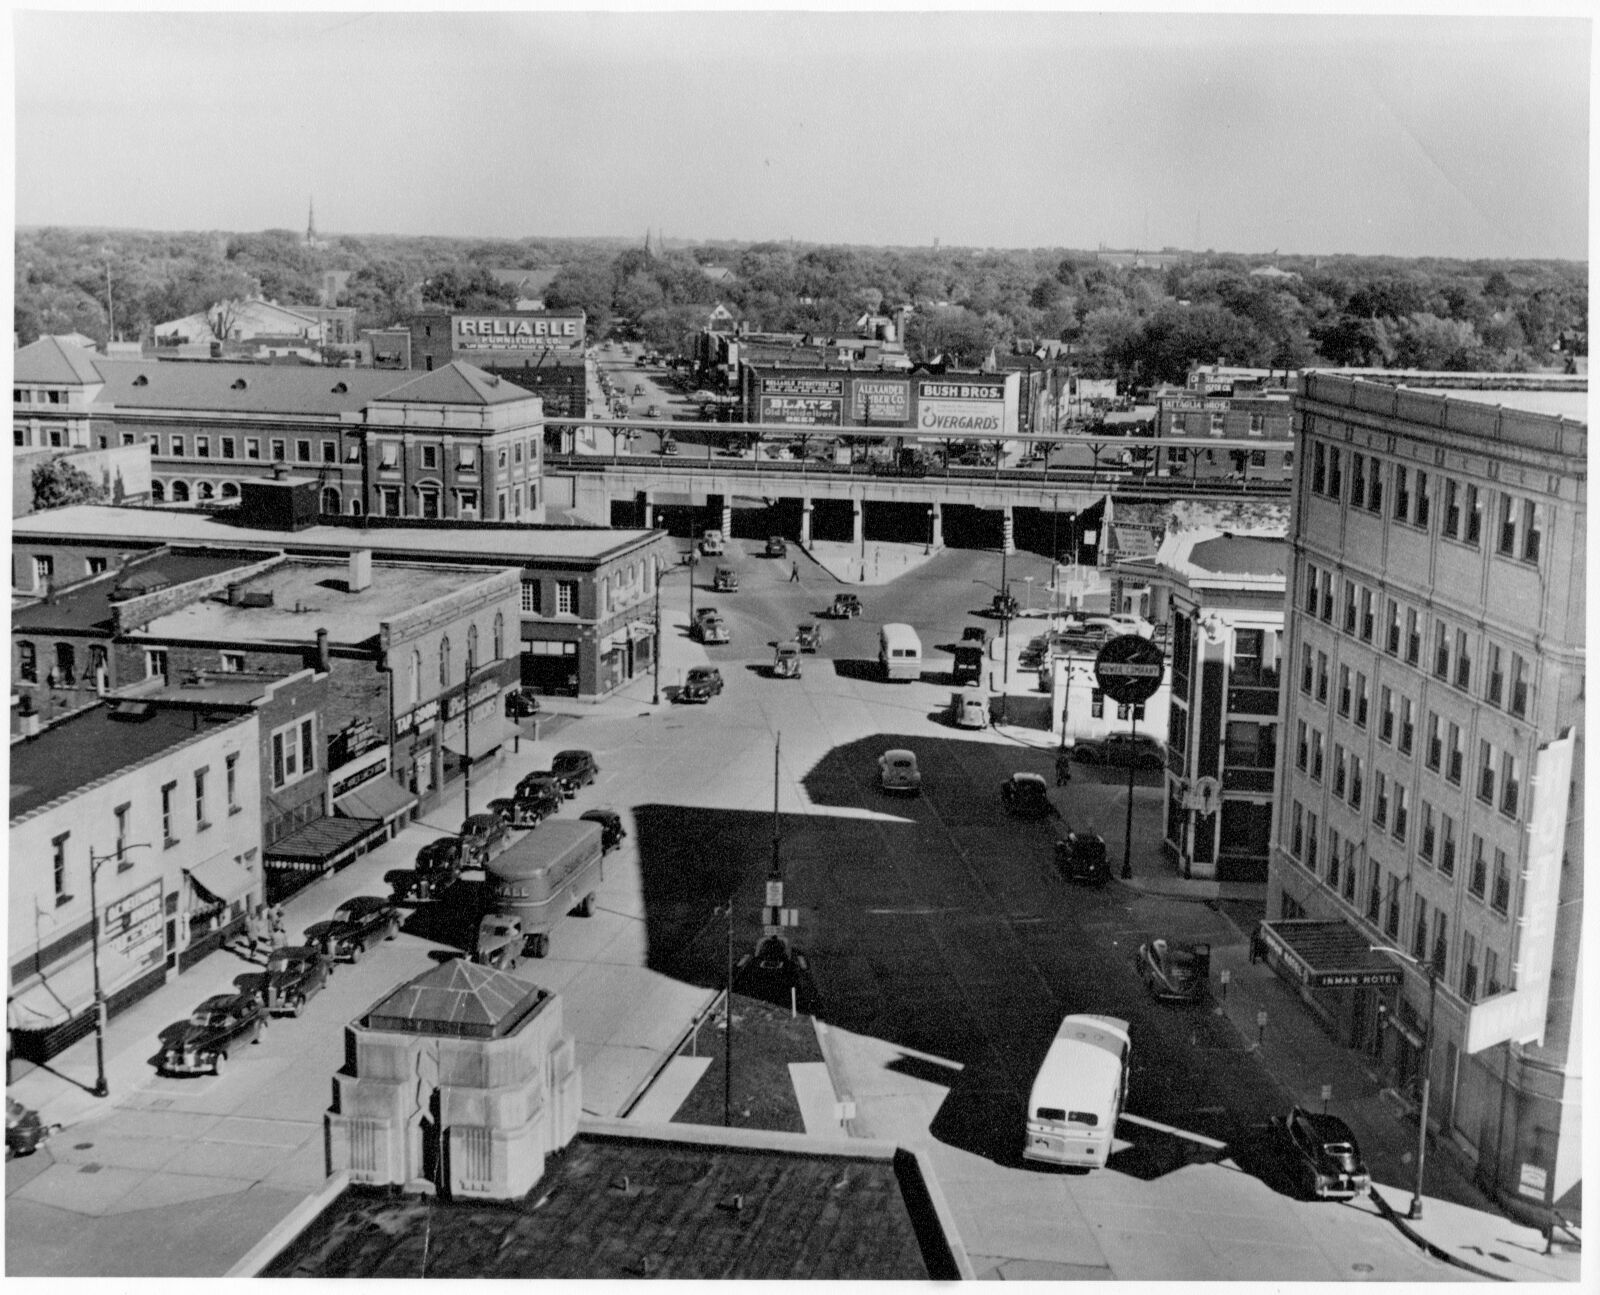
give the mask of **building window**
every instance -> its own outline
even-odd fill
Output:
[[[1511,659],[1509,702],[1509,710],[1511,714],[1520,718],[1526,716],[1529,702],[1529,689],[1528,664],[1520,654],[1513,653]]]
[[[1484,696],[1488,703],[1497,707],[1501,705],[1504,683],[1504,666],[1502,649],[1497,644],[1489,644],[1487,651],[1487,670]]]
[[[502,660],[505,656],[504,613],[497,612],[493,624],[492,637],[493,659]]]
[[[308,463],[312,461],[312,442],[308,439],[296,439],[296,461]]]
[[[440,516],[439,501],[440,497],[438,489],[419,489],[420,515],[426,519],[436,519]]]
[[[1409,470],[1405,466],[1395,465],[1395,489],[1393,507],[1393,516],[1396,520],[1407,521],[1410,515]]]
[[[1326,623],[1332,624],[1334,603],[1333,590],[1333,574],[1324,570],[1321,574],[1321,620]]]
[[[282,462],[287,460],[286,440],[274,438],[270,442],[270,449],[273,462]]]
[[[1329,447],[1328,462],[1327,492],[1329,497],[1335,500],[1342,499],[1342,485],[1340,457],[1341,453],[1337,447]]]
[[[1453,479],[1446,477],[1445,486],[1444,509],[1442,533],[1446,538],[1459,539],[1461,535],[1462,520],[1461,485]]]
[[[165,649],[147,649],[145,652],[146,678],[157,678],[166,679],[168,672],[168,655]]]
[[[1382,505],[1382,469],[1380,461],[1375,457],[1369,461],[1369,473],[1366,502],[1367,510],[1376,515],[1381,515]]]
[[[1455,647],[1456,657],[1454,683],[1456,687],[1465,691],[1470,690],[1471,657],[1467,632],[1457,629],[1455,637]]]
[[[177,783],[173,781],[165,784],[161,789],[161,807],[162,829],[164,844],[169,847],[176,843],[175,826],[175,796]]]
[[[1304,842],[1304,810],[1302,805],[1298,800],[1292,804],[1290,853],[1292,857],[1298,860],[1302,858]]]
[[[576,615],[578,604],[578,581],[557,580],[556,584],[557,598],[557,615]]]
[[[259,460],[261,457],[261,441],[257,438],[246,438],[244,443],[245,445],[245,458],[248,460]]]
[[[1423,897],[1417,895],[1414,899],[1414,916],[1412,939],[1412,957],[1420,962],[1426,957],[1428,928],[1427,917],[1427,904]]]
[[[459,495],[459,511],[463,514],[477,514],[479,504],[477,490],[460,490]]]
[[[1413,704],[1409,698],[1403,696],[1400,700],[1400,718],[1398,747],[1401,752],[1410,755],[1413,749],[1415,725],[1414,721]]]
[[[1351,488],[1350,501],[1353,507],[1364,507],[1366,493],[1365,470],[1366,460],[1364,454],[1352,453],[1350,470]]]
[[[220,669],[226,673],[241,673],[245,670],[246,655],[241,652],[223,651],[220,655]]]
[[[1345,750],[1341,744],[1335,743],[1333,747],[1333,774],[1332,787],[1333,795],[1338,798],[1344,798],[1347,787],[1347,766]]]
[[[1493,805],[1494,801],[1495,785],[1494,752],[1492,744],[1480,739],[1480,755],[1477,785],[1477,797],[1485,803]]]
[[[1478,487],[1470,484],[1465,489],[1465,542],[1475,547],[1480,543],[1482,529],[1482,497]]]
[[[1235,685],[1250,686],[1276,686],[1276,660],[1266,661],[1267,639],[1265,631],[1258,629],[1241,629],[1234,633],[1234,653],[1231,672]]]
[[[1343,629],[1348,634],[1354,634],[1357,627],[1357,585],[1352,581],[1346,580],[1344,584],[1344,610]]]
[[[380,444],[380,468],[393,470],[398,467],[399,447],[398,442],[386,441]]]
[[[1299,720],[1297,724],[1296,741],[1296,767],[1304,772],[1309,770],[1309,739],[1308,726],[1304,720]]]
[[[525,579],[521,581],[521,612],[528,614],[541,614],[541,581]]]
[[[420,466],[426,470],[438,470],[438,445],[425,444],[420,447]]]
[[[1501,759],[1501,812],[1514,818],[1518,812],[1520,789],[1520,778],[1517,758],[1511,752],[1503,752]]]
[[[1386,934],[1391,940],[1398,937],[1400,922],[1400,877],[1388,877],[1387,882],[1386,915],[1384,928]]]
[[[1434,676],[1442,680],[1447,680],[1449,676],[1450,658],[1449,634],[1445,625],[1439,622],[1436,626],[1434,657]]]
[[[1500,501],[1497,551],[1501,556],[1512,557],[1516,552],[1516,502],[1511,496],[1502,494]]]
[[[1306,579],[1304,609],[1308,615],[1314,615],[1317,609],[1318,601],[1318,569],[1314,564],[1308,563],[1306,567]]]
[[[1389,806],[1389,786],[1387,774],[1381,771],[1374,771],[1374,792],[1372,822],[1380,828],[1387,827]]]
[[[464,444],[457,446],[457,472],[472,473],[477,472],[478,462],[478,447],[474,445]]]
[[[1456,821],[1447,813],[1441,816],[1441,834],[1439,850],[1439,872],[1446,877],[1453,877],[1456,854]]]
[[[238,764],[239,756],[235,754],[230,754],[225,757],[225,788],[227,807],[230,814],[241,811],[242,807],[238,799]]]
[[[321,459],[323,463],[338,463],[338,441],[324,438],[321,442]]]
[[[206,810],[206,786],[208,770],[203,768],[194,771],[195,814],[197,827],[202,830],[210,826]]]
[[[1304,695],[1311,696],[1313,683],[1313,651],[1309,644],[1302,643],[1302,651],[1301,690]]]
[[[1356,846],[1352,840],[1345,843],[1345,856],[1343,866],[1343,880],[1342,897],[1354,908],[1357,883]]]
[[[1356,700],[1355,723],[1358,728],[1366,728],[1369,710],[1369,685],[1366,675],[1358,672],[1356,676]]]
[[[116,806],[113,811],[115,826],[115,857],[118,862],[120,872],[132,864],[125,861],[129,832],[129,819],[131,808],[131,802]]]
[[[53,580],[54,560],[52,556],[35,556],[32,561],[34,591],[48,591]]]
[[[1352,809],[1360,810],[1362,802],[1363,780],[1363,762],[1361,758],[1352,754],[1350,761],[1351,768],[1349,802]]]
[[[1449,735],[1449,751],[1446,769],[1446,780],[1454,785],[1460,785],[1463,773],[1464,757],[1464,737],[1462,729],[1454,721],[1448,725]]]
[[[26,641],[18,641],[18,669],[19,679],[23,682],[38,683],[37,650],[33,643]]]
[[[467,632],[465,671],[468,678],[480,663],[479,652],[479,641],[477,628],[476,624],[469,624]]]
[[[1339,687],[1337,709],[1339,715],[1344,718],[1349,718],[1351,714],[1352,702],[1352,672],[1349,666],[1341,665],[1339,669]]]
[[[1325,493],[1327,476],[1327,446],[1320,441],[1313,444],[1312,493],[1320,495]]]
[[[1468,881],[1469,893],[1481,900],[1485,895],[1487,876],[1487,863],[1484,838],[1474,832],[1471,839],[1472,850]]]
[[[1386,685],[1380,687],[1380,714],[1379,739],[1385,743],[1393,743],[1396,713],[1394,696],[1391,689]]]
[[[1418,849],[1418,857],[1431,865],[1435,858],[1436,842],[1436,828],[1434,807],[1428,802],[1423,800],[1421,807],[1421,832]]]
[[[497,450],[497,466],[498,470],[505,470],[508,466],[508,451],[506,447],[502,446]]]
[[[323,514],[332,515],[339,515],[342,510],[341,505],[342,501],[340,491],[333,487],[329,486],[323,488],[320,493],[320,510]]]
[[[519,441],[513,444],[513,462],[520,465],[523,461],[523,443]]]
[[[1502,987],[1498,978],[1498,955],[1496,951],[1487,948],[1484,952],[1484,996],[1492,998],[1500,993]]]
[[[1340,879],[1341,851],[1341,838],[1337,831],[1330,826],[1328,840],[1328,861],[1326,879],[1327,886],[1337,893]]]
[[[1324,737],[1320,731],[1313,730],[1312,735],[1311,753],[1312,757],[1311,776],[1314,781],[1321,782],[1323,774],[1324,760]]]
[[[1404,843],[1407,834],[1409,815],[1409,791],[1397,781],[1394,786],[1394,808],[1392,824],[1392,835],[1397,842]]]
[[[1418,526],[1426,529],[1430,521],[1430,496],[1426,472],[1420,469],[1416,471],[1414,523]]]
[[[1408,665],[1417,665],[1420,659],[1420,616],[1418,610],[1408,608],[1406,612],[1406,646],[1405,659]]]
[[[1461,996],[1467,1003],[1476,1002],[1477,981],[1478,971],[1476,964],[1476,941],[1473,935],[1466,933],[1463,937],[1463,964],[1461,980]]]
[[[1317,683],[1316,700],[1320,703],[1326,704],[1328,699],[1329,683],[1329,665],[1326,653],[1319,651],[1317,655],[1318,672]]]
[[[1361,592],[1360,615],[1360,637],[1363,642],[1371,643],[1373,639],[1375,624],[1374,604],[1375,596],[1372,590],[1363,588]]]
[[[438,656],[439,676],[438,682],[441,689],[448,687],[450,682],[451,654],[449,639],[447,635],[441,637]]]
[[[274,790],[280,790],[314,773],[316,769],[315,746],[315,715],[303,717],[273,732],[271,739]]]
[[[1240,768],[1271,769],[1275,765],[1276,725],[1244,721],[1232,721],[1227,724],[1225,736],[1225,762],[1230,767]]]
[[[1100,719],[1104,717],[1104,694],[1097,688],[1091,690],[1091,718]]]
[[[1305,846],[1306,852],[1305,865],[1314,875],[1317,870],[1320,833],[1318,815],[1309,811],[1306,816],[1306,827]]]
[[[220,456],[225,459],[232,459],[236,457],[236,441],[234,437],[223,436],[219,438]]]
[[[67,871],[66,844],[70,836],[70,832],[54,837],[52,841],[52,858],[53,892],[58,904],[71,896],[67,893]]]
[[[185,436],[173,434],[170,439],[171,451],[171,455],[177,457],[181,457],[186,454],[185,441]]]
[[[1366,909],[1367,920],[1376,926],[1380,916],[1382,871],[1374,860],[1368,867],[1368,883]]]
[[[1541,533],[1539,528],[1537,506],[1531,501],[1523,501],[1523,535],[1522,556],[1523,560],[1536,563],[1540,557]]]
[[[1510,884],[1510,875],[1506,852],[1497,847],[1494,852],[1494,874],[1491,907],[1503,916],[1509,912]]]

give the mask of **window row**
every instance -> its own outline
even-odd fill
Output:
[[[1396,521],[1428,531],[1432,520],[1431,485],[1427,471],[1406,465],[1387,463],[1377,456],[1348,450],[1319,441],[1313,443],[1311,493],[1378,515],[1384,514],[1385,478],[1392,479],[1389,514]],[[1499,491],[1495,509],[1494,551],[1500,556],[1537,564],[1542,550],[1541,509],[1533,500]],[[1483,542],[1487,493],[1476,484],[1444,476],[1438,529],[1441,537],[1476,548]]]
[[[461,678],[463,682],[481,665],[505,659],[507,650],[505,618],[503,613],[495,612],[489,646],[492,655],[484,659],[477,625],[469,623],[465,638],[465,656],[462,662]],[[449,634],[441,635],[437,651],[437,680],[440,691],[451,688],[456,681],[452,644]],[[424,679],[423,657],[419,648],[412,650],[408,692],[410,705],[420,704],[424,694]]]

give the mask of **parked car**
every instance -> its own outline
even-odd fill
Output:
[[[704,530],[700,544],[701,553],[706,556],[722,556],[725,550],[725,538],[722,530],[713,528]]]
[[[551,772],[567,786],[569,798],[575,794],[578,788],[592,784],[596,781],[599,770],[593,753],[587,750],[569,749],[557,753],[552,762]]]
[[[1136,967],[1150,994],[1158,1000],[1194,1002],[1203,999],[1209,990],[1210,944],[1156,939],[1140,946],[1135,958]]]
[[[822,638],[822,629],[820,625],[810,622],[797,624],[795,635],[795,640],[803,652],[816,653],[819,649]]]
[[[801,652],[799,644],[793,641],[787,641],[776,644],[773,666],[773,676],[780,678],[800,678],[802,669],[801,662]]]
[[[914,795],[919,794],[921,789],[921,778],[915,754],[906,749],[890,749],[880,756],[879,761],[881,789],[886,792],[899,791]]]
[[[1097,739],[1079,740],[1073,748],[1074,759],[1084,763],[1139,768],[1162,768],[1165,763],[1165,746],[1159,740],[1144,734],[1116,732]]]
[[[693,667],[689,671],[683,685],[678,694],[678,700],[686,702],[706,702],[723,691],[724,683],[719,669],[712,667]]]
[[[564,800],[564,796],[557,786],[540,787],[535,795],[498,798],[489,802],[488,810],[499,816],[510,830],[530,830],[537,827],[546,817],[558,812]]]
[[[356,963],[371,947],[384,940],[393,939],[401,929],[402,915],[389,900],[371,896],[357,896],[335,910],[332,918],[307,928],[305,942],[319,948],[328,958]]]
[[[769,557],[780,558],[787,556],[787,543],[783,536],[774,535],[767,539],[765,549],[765,556]]]
[[[1091,631],[1102,630],[1111,635],[1118,636],[1128,634],[1146,638],[1153,638],[1155,634],[1155,626],[1143,617],[1127,613],[1102,616],[1085,617],[1084,628]]]
[[[332,964],[320,950],[309,944],[275,949],[269,955],[262,981],[261,1002],[267,1012],[300,1016],[306,1002],[325,986],[331,972]]]
[[[646,410],[646,417],[651,418],[659,418],[661,415],[661,411],[658,405],[651,403]]]
[[[863,609],[858,595],[851,593],[837,593],[834,598],[833,602],[826,614],[834,619],[857,618],[862,614]]]
[[[6,1101],[6,1159],[32,1155],[49,1136],[60,1128],[59,1124],[47,1125],[41,1120],[38,1112],[7,1096]]]
[[[1055,843],[1055,861],[1058,870],[1066,880],[1082,884],[1101,886],[1111,878],[1104,839],[1097,834],[1070,831]]]
[[[989,727],[989,702],[986,694],[976,690],[962,690],[951,695],[947,713],[950,722],[956,727],[981,730]]]
[[[214,996],[201,1003],[175,1037],[163,1048],[157,1071],[165,1076],[208,1072],[221,1076],[230,1055],[244,1045],[258,1043],[268,1020],[265,1008],[253,993],[235,993]]]
[[[540,713],[540,703],[538,697],[528,689],[518,688],[507,691],[505,695],[505,717],[515,720],[532,717]]]
[[[970,625],[963,628],[962,643],[976,643],[979,648],[985,647],[988,640],[988,629],[983,626]]]
[[[736,592],[739,587],[739,578],[737,572],[730,566],[718,566],[715,572],[713,584],[714,590],[718,592]]]
[[[663,435],[660,446],[660,454],[663,456],[676,456],[679,452],[679,448],[677,443],[673,438]]]
[[[1314,1112],[1296,1106],[1284,1117],[1273,1120],[1298,1184],[1308,1197],[1315,1199],[1350,1199],[1370,1189],[1371,1178],[1349,1126],[1337,1116]]]
[[[613,809],[602,807],[586,811],[578,817],[582,820],[594,822],[600,825],[602,833],[602,852],[608,852],[617,847],[628,835],[619,813]]]
[[[1032,818],[1044,818],[1056,815],[1057,811],[1048,798],[1048,785],[1041,775],[1028,772],[1017,772],[1001,784],[1001,797],[1006,810],[1019,817]]]
[[[1020,605],[1017,599],[1008,593],[997,593],[992,596],[990,614],[1000,619],[1009,619],[1018,616]]]
[[[484,812],[471,815],[462,823],[459,834],[466,867],[483,867],[493,855],[504,849],[509,842],[510,830],[503,818],[496,812]]]
[[[547,817],[559,811],[568,794],[560,778],[550,771],[535,771],[524,775],[514,789],[514,802],[527,802],[521,812],[524,816],[537,811],[541,817]]]
[[[699,618],[692,629],[691,634],[703,644],[728,644],[731,640],[731,635],[726,622],[719,616],[713,616]]]
[[[720,617],[720,611],[714,606],[706,605],[698,608],[694,614],[694,624],[697,625],[704,621]]]

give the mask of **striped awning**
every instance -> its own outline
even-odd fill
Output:
[[[266,867],[284,871],[325,872],[356,855],[363,844],[386,829],[383,820],[345,817],[323,817],[303,826],[266,849],[263,856]]]
[[[388,774],[365,782],[336,800],[335,805],[338,815],[349,818],[388,821],[416,804],[417,796],[401,786]]]

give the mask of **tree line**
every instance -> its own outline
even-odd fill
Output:
[[[1083,374],[1137,383],[1180,380],[1193,361],[1280,369],[1322,365],[1489,371],[1558,370],[1586,352],[1587,264],[1562,261],[1186,253],[1161,270],[1119,268],[1089,252],[1058,249],[887,248],[783,242],[690,244],[662,250],[616,239],[457,239],[397,236],[336,236],[311,246],[295,231],[180,233],[50,228],[17,230],[14,328],[23,345],[44,333],[80,332],[97,340],[141,338],[157,323],[208,310],[218,302],[255,293],[288,305],[317,302],[326,270],[349,271],[337,304],[355,307],[359,327],[389,326],[426,305],[469,311],[510,309],[518,293],[490,272],[498,268],[555,271],[543,295],[547,307],[584,309],[592,341],[620,332],[666,352],[682,350],[718,302],[754,330],[829,336],[850,334],[862,315],[907,310],[904,340],[913,359],[973,367],[993,351],[1060,341]]]

